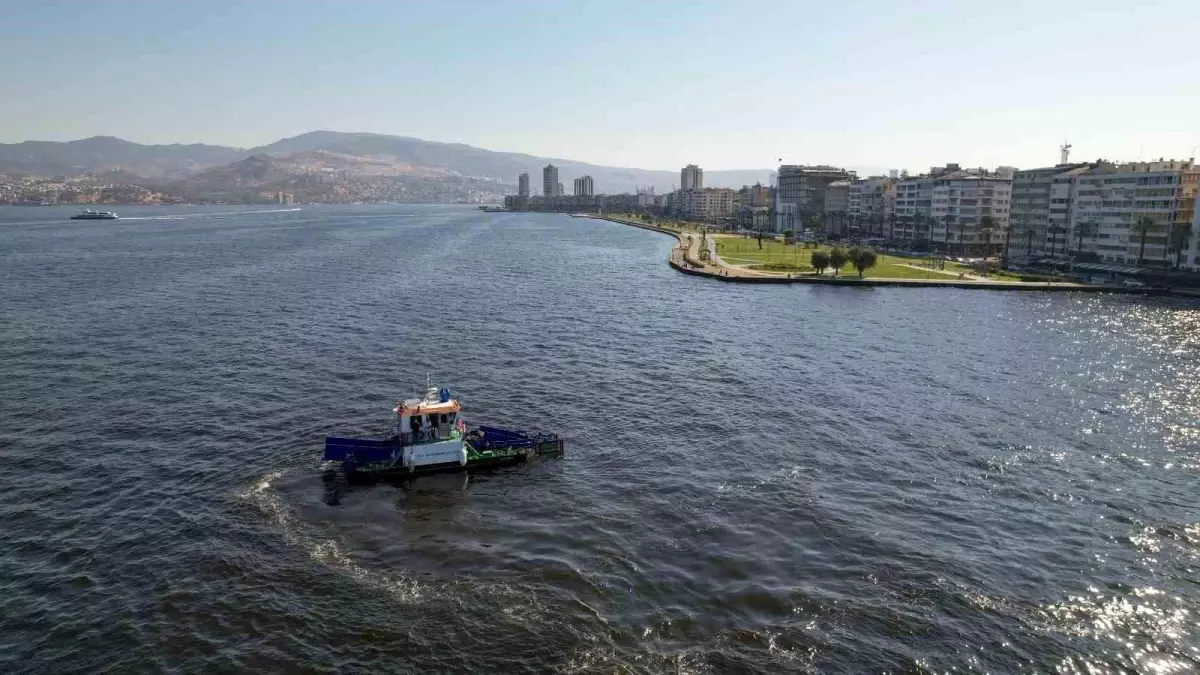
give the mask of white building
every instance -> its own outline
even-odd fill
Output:
[[[1078,254],[1094,255],[1099,261],[1132,265],[1173,266],[1189,246],[1176,234],[1186,226],[1192,226],[1195,216],[1196,192],[1200,174],[1193,160],[1161,160],[1151,162],[1101,163],[1075,177],[1066,196],[1052,195],[1052,207],[1055,199],[1066,199],[1070,248]],[[1138,225],[1144,218],[1148,224],[1144,231]],[[1197,236],[1194,231],[1190,238],[1193,242]]]
[[[954,172],[940,176],[935,182],[931,194],[931,241],[957,246],[961,251],[970,246],[979,247],[982,253],[984,245],[998,246],[1004,243],[1010,216],[1012,183],[1011,179],[978,170]],[[982,231],[990,227],[990,238]]]
[[[585,175],[581,177],[574,179],[573,190],[575,196],[594,196],[594,183],[592,177],[589,175]]]
[[[1074,177],[1096,165],[1083,163],[1074,163],[1014,172],[1011,199],[1009,257],[1020,261],[1035,260],[1051,255],[1063,248],[1069,225],[1066,207]]]
[[[675,193],[679,198],[677,209],[683,216],[692,219],[708,221],[731,217],[733,213],[734,191],[729,188],[709,188],[705,189],[681,191]]]
[[[690,190],[698,190],[703,189],[703,170],[695,164],[689,164],[681,170],[681,178],[680,189],[685,191]]]

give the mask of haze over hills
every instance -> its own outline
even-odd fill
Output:
[[[73,176],[118,171],[143,177],[155,185],[181,188],[187,195],[222,194],[227,199],[236,199],[240,191],[293,187],[302,176],[317,174],[392,180],[411,184],[444,182],[469,191],[477,189],[498,194],[515,191],[516,179],[521,172],[529,172],[533,186],[541,186],[541,169],[549,162],[559,167],[560,179],[569,190],[573,177],[592,175],[597,193],[634,192],[638,187],[653,186],[659,193],[669,190],[680,181],[678,172],[600,166],[581,162],[516,153],[491,151],[462,144],[434,142],[406,137],[379,134],[315,131],[250,149],[198,144],[144,145],[110,137],[97,137],[67,142],[30,141],[13,144],[0,144],[0,173],[49,176]],[[734,187],[769,180],[770,169],[705,172],[705,186]],[[439,192],[428,185],[417,191],[430,194]],[[327,154],[297,156],[318,151]]]
[[[237,148],[199,144],[144,145],[106,136],[95,137],[67,142],[33,141],[11,144],[0,144],[0,173],[49,176],[58,175],[71,176],[87,173],[95,174],[117,171],[147,178],[178,178],[218,165],[229,163],[245,157],[245,151]]]
[[[403,175],[410,180],[483,180],[499,193],[515,191],[517,175],[527,171],[535,186],[541,186],[541,168],[551,163],[559,168],[559,178],[570,189],[571,180],[584,174],[592,175],[597,192],[631,192],[648,185],[660,192],[671,190],[679,181],[679,172],[602,166],[581,162],[475,148],[459,143],[440,143],[400,136],[329,131],[315,131],[250,149],[198,144],[146,145],[100,136],[68,142],[33,141],[0,145],[0,173],[69,177],[110,172],[137,175],[156,185],[184,185],[189,193],[205,192],[199,185],[207,177],[214,181],[213,190],[263,186],[273,181],[230,181],[231,175],[245,175],[247,166],[214,173],[210,169],[229,166],[257,156],[284,157],[315,151],[329,153],[318,163],[325,172],[336,162],[336,171],[348,177],[363,175]],[[708,186],[733,187],[769,181],[770,168],[745,171],[709,171],[703,178]],[[295,162],[275,162],[263,177],[294,171],[297,178],[313,163],[302,158]]]

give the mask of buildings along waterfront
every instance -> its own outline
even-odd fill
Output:
[[[650,187],[632,195],[597,194],[591,176],[575,177],[571,195],[564,195],[557,167],[548,164],[543,170],[543,195],[530,196],[527,173],[518,177],[518,194],[505,199],[508,208],[553,211],[646,211],[657,215],[710,223],[717,227],[761,230],[778,233],[790,230],[808,236],[888,242],[895,246],[965,255],[1002,255],[1015,264],[1047,264],[1054,261],[1200,270],[1200,225],[1196,203],[1200,172],[1193,159],[1138,162],[1068,162],[1065,153],[1058,165],[1038,168],[968,168],[952,162],[915,175],[903,170],[860,178],[853,170],[829,165],[782,164],[772,186],[743,186],[739,189],[705,185],[704,169],[693,163],[681,168],[679,188],[659,196]]]

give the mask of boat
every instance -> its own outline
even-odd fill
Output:
[[[464,471],[519,463],[541,456],[561,456],[564,451],[563,440],[554,433],[521,431],[485,426],[469,428],[461,417],[461,406],[448,389],[429,386],[423,397],[404,400],[393,409],[395,424],[393,436],[383,440],[357,439],[333,436],[326,438],[323,457],[329,469],[339,468],[347,479]]]
[[[102,211],[87,210],[70,217],[74,220],[114,220],[119,219],[118,215],[114,212]]]

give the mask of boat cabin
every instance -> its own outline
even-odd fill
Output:
[[[396,435],[402,445],[408,445],[449,440],[462,436],[459,422],[460,404],[450,396],[449,389],[430,387],[423,398],[405,400],[396,407],[397,421]]]

